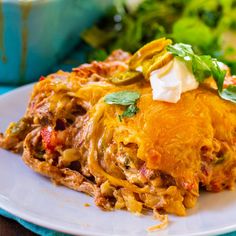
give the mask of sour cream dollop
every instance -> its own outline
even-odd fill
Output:
[[[166,101],[164,102],[177,103],[180,99],[182,93],[198,88],[199,84],[196,80],[191,70],[187,67],[186,63],[175,57],[175,58],[163,67],[159,69],[152,72],[150,76],[150,81],[153,92],[153,100]]]

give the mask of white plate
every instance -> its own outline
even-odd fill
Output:
[[[103,212],[93,204],[93,199],[84,194],[67,189],[63,187],[54,186],[49,180],[35,173],[22,162],[19,155],[15,155],[0,149],[0,207],[21,218],[39,225],[62,232],[79,235],[150,235],[157,235],[161,236],[168,235],[212,235],[224,233],[236,230],[236,191],[227,191],[220,193],[202,193],[197,206],[193,209],[188,211],[188,217],[183,217],[169,216],[170,223],[167,229],[159,232],[151,233],[146,232],[147,227],[154,225],[158,223],[152,219],[151,215],[139,217],[125,211]],[[5,95],[0,96],[0,131],[4,131],[10,121],[17,121],[24,113],[32,84],[18,89]],[[89,203],[91,207],[85,207],[84,203]]]

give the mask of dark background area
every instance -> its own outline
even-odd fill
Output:
[[[0,216],[0,236],[34,236],[37,235],[29,231],[14,221]]]

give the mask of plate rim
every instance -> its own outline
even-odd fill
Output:
[[[44,220],[34,216],[31,216],[23,211],[22,211],[17,207],[11,207],[10,204],[4,204],[0,196],[0,208],[1,208],[6,211],[17,217],[35,225],[43,227],[47,229],[62,233],[74,235],[89,236],[108,236],[108,234],[104,233],[98,233],[92,232],[94,233],[89,233],[88,230],[82,229],[78,230],[80,231],[75,230],[71,230],[67,228],[53,223],[47,222]],[[172,236],[204,236],[219,235],[229,233],[233,233],[236,229],[236,222],[234,225],[222,227],[222,228],[205,231],[199,232],[201,233],[196,232],[196,233],[175,234]],[[121,236],[121,234],[111,234],[114,236]],[[149,234],[151,235],[155,235],[153,234],[158,232],[159,231],[155,231],[155,232]]]
[[[67,234],[86,236],[108,236],[108,233],[90,232],[93,230],[88,230],[80,228],[78,232],[78,230],[69,229],[68,227],[62,226],[58,224],[48,222],[39,217],[37,217],[33,215],[28,214],[23,211],[22,211],[20,206],[14,206],[14,202],[11,203],[10,199],[4,200],[4,198],[1,193],[1,189],[0,192],[0,208],[19,218],[24,220],[28,222],[45,228],[51,230]],[[201,236],[221,234],[231,233],[235,231],[236,231],[236,222],[235,220],[235,224],[229,226],[225,226],[219,229],[205,230],[206,231],[184,234],[175,234],[172,236],[179,236],[177,235],[186,236]],[[31,84],[24,85],[14,89],[1,95],[0,96],[0,101],[6,99],[7,99],[16,93],[20,93],[26,91],[27,91],[29,95],[31,94],[33,86],[37,83],[29,83]],[[121,234],[111,234],[114,236],[121,236]],[[157,232],[159,231],[154,231]]]

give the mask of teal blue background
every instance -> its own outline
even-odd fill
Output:
[[[22,9],[24,1],[12,0],[2,0],[3,20],[3,32],[0,31],[0,35],[3,39],[4,47],[0,49],[0,84],[5,85],[18,85],[35,81],[42,75],[51,72],[51,68],[59,63],[59,61],[69,53],[79,41],[81,32],[93,24],[104,12],[111,4],[113,0],[45,0],[43,1],[39,0],[29,1],[32,5],[26,20],[23,20],[22,16],[23,12]],[[21,59],[23,51],[22,33],[25,25],[28,37],[26,60],[26,68],[25,72],[20,78]],[[6,62],[1,59],[3,54],[7,58]]]

